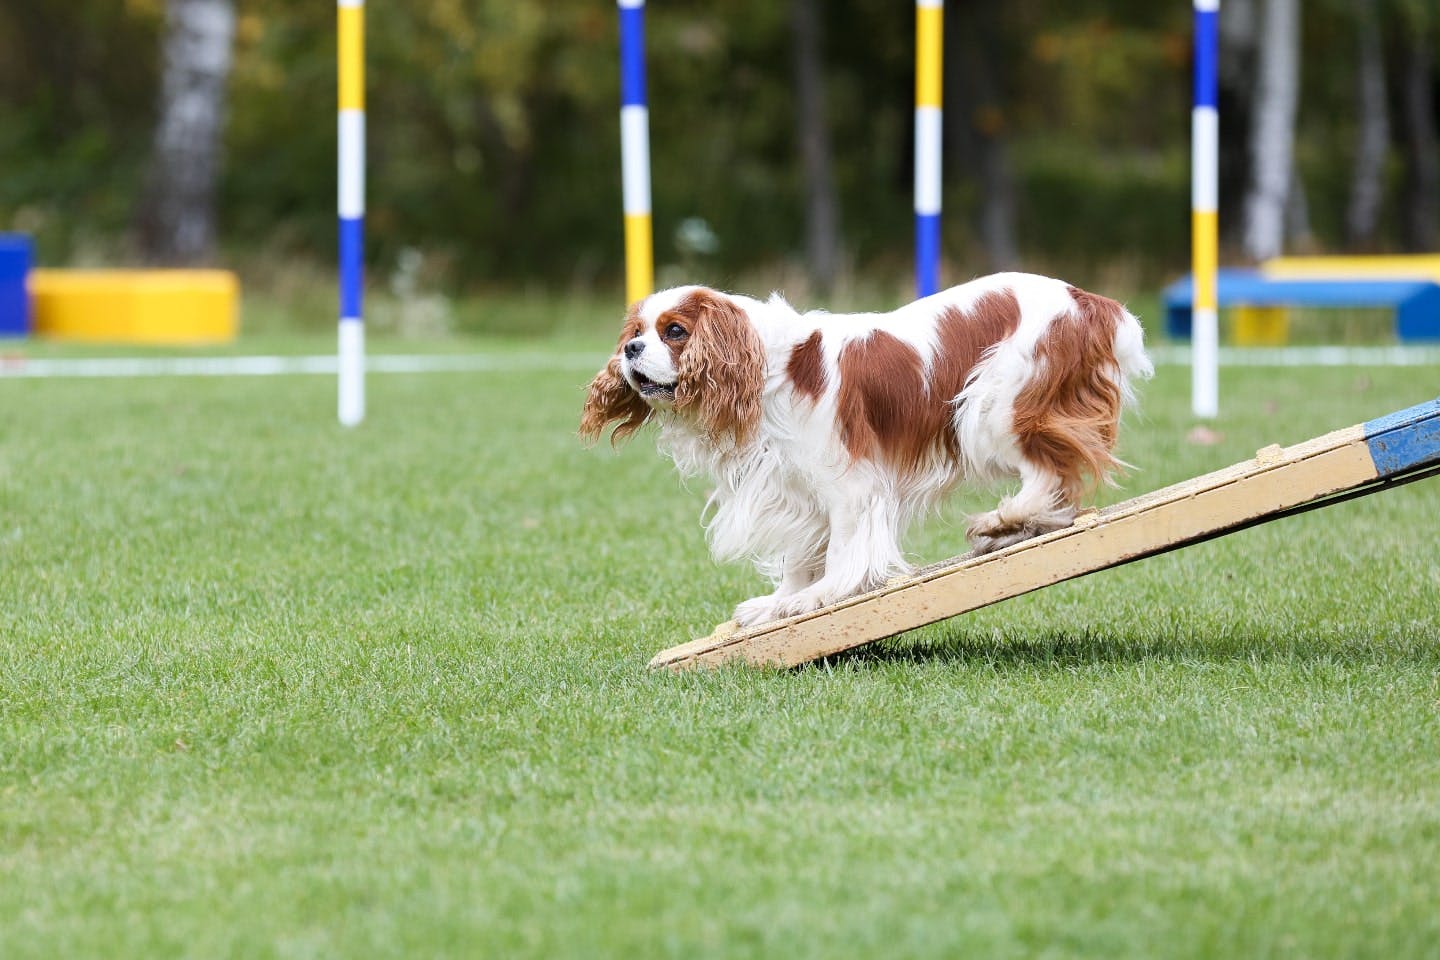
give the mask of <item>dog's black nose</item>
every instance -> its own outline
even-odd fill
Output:
[[[635,338],[625,344],[624,350],[624,354],[627,359],[634,359],[642,353],[645,347],[644,341],[639,338]]]

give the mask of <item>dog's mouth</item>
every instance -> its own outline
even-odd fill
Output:
[[[673,399],[675,392],[675,384],[663,384],[653,380],[636,370],[630,370],[630,376],[633,386],[642,397],[647,399],[658,398],[664,398]]]

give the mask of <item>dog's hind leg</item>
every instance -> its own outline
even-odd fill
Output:
[[[1114,302],[1072,290],[1078,305],[1076,312],[1057,315],[1037,341],[1032,368],[1008,408],[1014,444],[1004,457],[1022,480],[1021,489],[992,511],[975,518],[968,532],[976,553],[990,552],[1070,524],[1085,493],[1108,482],[1112,474],[1122,466],[1113,453],[1125,396],[1124,369],[1116,357],[1116,325],[1136,322]]]
[[[973,517],[967,532],[967,537],[975,554],[989,553],[1033,537],[1069,526],[1078,512],[1078,505],[1066,492],[1065,485],[1059,475],[1024,462],[1019,470],[1022,481],[1020,489],[1013,495],[1003,498],[996,509]]]

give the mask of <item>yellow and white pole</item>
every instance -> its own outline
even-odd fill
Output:
[[[653,292],[653,251],[648,116],[646,89],[644,22],[644,0],[618,0],[621,80],[621,106],[620,115],[627,302],[634,303]]]
[[[940,220],[941,208],[943,0],[917,0],[916,4],[914,190],[915,234],[915,271],[917,296],[926,297],[938,291],[940,279]]]
[[[1218,17],[1220,0],[1194,0],[1194,91],[1192,121],[1192,411],[1196,417],[1212,418],[1218,416],[1218,147]]]
[[[363,307],[362,303],[365,197],[364,0],[337,0],[338,26],[338,196],[339,238],[338,418],[342,425],[353,426],[363,421],[365,410]]]

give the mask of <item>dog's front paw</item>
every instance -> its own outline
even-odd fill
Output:
[[[790,617],[808,613],[820,609],[861,591],[853,590],[844,591],[825,589],[818,585],[786,598],[778,604],[777,614],[781,617]]]
[[[735,609],[734,620],[740,627],[745,628],[758,625],[778,618],[782,615],[777,611],[777,601],[773,595],[766,595],[747,600],[739,604]]]

